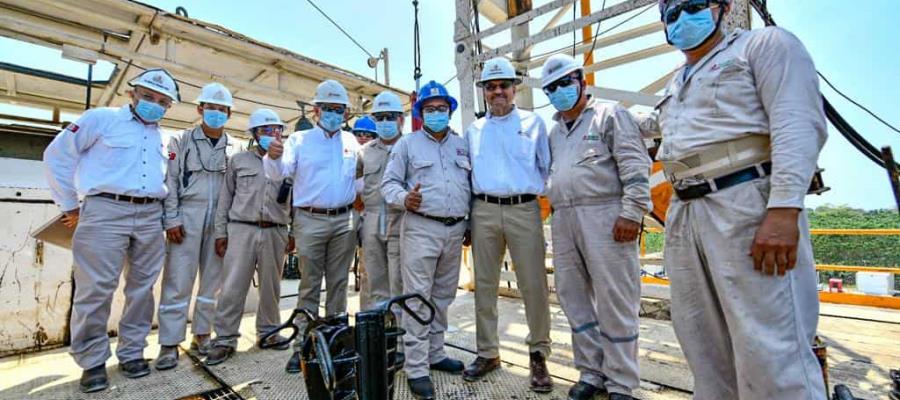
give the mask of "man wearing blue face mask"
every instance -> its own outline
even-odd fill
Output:
[[[791,33],[775,27],[727,32],[720,26],[730,7],[730,0],[663,0],[658,3],[668,40],[683,52],[686,62],[670,82],[657,108],[663,142],[657,154],[675,190],[666,221],[665,266],[671,279],[673,326],[694,376],[695,399],[826,399],[821,370],[812,349],[818,318],[817,279],[803,202],[816,167],[816,161],[828,135],[814,63],[802,44]]]
[[[467,216],[471,199],[469,176],[471,171],[467,142],[448,127],[450,116],[457,106],[456,100],[448,94],[446,88],[432,80],[421,88],[421,95],[413,107],[414,113],[423,116],[424,128],[404,137],[394,146],[382,182],[382,193],[389,204],[406,209],[402,218],[400,232],[401,271],[404,293],[420,293],[435,306],[435,317],[430,326],[423,326],[408,318],[403,319],[405,351],[405,370],[410,390],[417,399],[434,399],[434,387],[429,375],[429,368],[460,375],[465,367],[461,361],[450,358],[444,350],[444,334],[448,326],[447,309],[454,300],[458,284],[462,243],[467,240]],[[419,315],[425,315],[424,306],[417,302],[410,308]]]
[[[356,231],[358,216],[352,205],[357,196],[355,184],[357,159],[360,146],[351,132],[341,132],[350,104],[347,90],[335,80],[326,80],[317,87],[314,100],[318,124],[312,129],[292,134],[284,144],[279,138],[270,143],[264,162],[266,174],[270,179],[293,178],[294,231],[302,276],[297,306],[318,315],[321,283],[324,277],[326,285],[326,315],[330,316],[346,312],[348,276],[356,246]],[[300,373],[300,348],[304,339],[301,334],[294,343],[294,351],[286,366],[287,373]],[[306,321],[298,324],[301,332],[305,331]]]
[[[554,272],[558,297],[571,327],[575,365],[581,375],[578,383],[569,390],[569,399],[586,400],[608,391],[610,400],[632,399],[631,394],[639,385],[637,356],[638,344],[640,293],[640,267],[636,241],[644,214],[651,208],[649,181],[650,161],[637,124],[629,112],[618,104],[600,101],[587,96],[582,64],[568,55],[560,54],[549,57],[542,69],[543,90],[558,111],[553,118],[557,123],[550,133],[551,164],[548,193],[553,209],[551,224]]]
[[[161,69],[149,69],[130,81],[132,103],[118,108],[98,108],[87,111],[58,135],[45,150],[46,173],[52,196],[64,214],[63,224],[75,230],[72,242],[75,290],[71,318],[71,352],[77,364],[84,370],[80,382],[81,390],[86,393],[104,390],[109,386],[105,362],[111,356],[107,328],[113,294],[125,269],[125,306],[118,330],[117,356],[122,374],[130,379],[148,375],[150,370],[143,353],[154,312],[153,288],[163,264],[165,253],[162,200],[168,195],[165,180],[167,158],[164,151],[159,123],[168,108],[180,98],[177,84],[169,73]],[[79,210],[79,195],[85,197]],[[129,268],[123,268],[127,259]]]
[[[191,328],[193,338],[190,348],[204,356],[208,350],[217,294],[220,288],[222,260],[215,252],[213,233],[216,205],[226,169],[228,136],[224,131],[224,126],[231,113],[232,97],[228,89],[218,83],[210,83],[203,87],[197,101],[197,111],[202,118],[201,124],[171,137],[168,146],[168,169],[166,183],[170,194],[165,201],[164,227],[168,241],[167,259],[163,271],[161,298],[158,311],[160,352],[155,362],[155,369],[162,370],[174,368],[178,360],[178,345],[184,340],[188,314],[195,282],[199,271],[199,287],[194,303]]]

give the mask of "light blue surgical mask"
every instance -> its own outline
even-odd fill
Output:
[[[567,86],[557,87],[556,91],[550,93],[548,96],[551,103],[558,111],[568,111],[574,108],[580,97],[579,89],[580,85],[578,83],[574,83]]]
[[[166,109],[158,104],[143,99],[139,99],[137,104],[134,109],[135,113],[145,122],[152,123],[158,122],[164,116]]]
[[[699,46],[709,38],[716,31],[716,22],[714,21],[712,12],[710,7],[696,13],[692,14],[682,11],[676,21],[666,26],[668,38],[672,45],[681,50],[690,50]]]
[[[450,119],[449,112],[439,112],[435,111],[430,113],[425,113],[423,118],[424,126],[433,132],[440,132],[444,130],[448,125]]]
[[[205,109],[203,111],[203,121],[209,128],[216,129],[222,128],[228,120],[228,114],[217,110]]]
[[[269,146],[275,139],[274,137],[270,136],[260,136],[258,140],[259,147],[261,148],[265,151],[267,151]]]
[[[394,138],[399,134],[398,121],[376,121],[376,129],[378,136],[382,139],[386,140],[390,140]]]
[[[330,133],[335,132],[339,130],[344,120],[343,114],[329,111],[322,111],[319,122],[320,126],[326,131]]]

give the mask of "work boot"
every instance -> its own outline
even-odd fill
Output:
[[[122,374],[128,378],[134,379],[149,375],[150,373],[149,363],[144,359],[137,359],[118,364]]]
[[[610,400],[635,400],[635,398],[629,395],[627,395],[619,393],[611,393],[608,398]]]
[[[540,393],[547,393],[552,391],[553,387],[553,382],[548,372],[544,356],[539,352],[532,352],[530,355],[530,389],[535,392]]]
[[[194,335],[190,346],[190,350],[195,352],[203,356],[206,356],[211,346],[211,342],[209,333],[204,335]]]
[[[417,400],[431,400],[435,399],[434,386],[429,376],[412,379],[407,379],[407,381],[410,391]]]
[[[465,367],[461,361],[447,357],[442,360],[436,363],[430,364],[430,369],[440,371],[447,372],[456,375],[461,374]]]
[[[206,365],[211,366],[219,364],[227,360],[234,352],[234,348],[229,346],[214,346],[208,351],[207,356],[205,361]]]
[[[501,367],[500,359],[499,357],[491,358],[486,358],[478,356],[463,372],[463,379],[468,382],[474,382],[480,380],[488,373]]]
[[[84,370],[80,379],[80,390],[84,393],[91,393],[100,391],[108,388],[108,380],[105,363],[98,366]]]
[[[280,335],[275,335],[267,337],[265,341],[260,343],[260,348],[263,348],[264,345],[269,346],[264,349],[283,350],[288,349],[291,345],[291,340]],[[276,343],[281,343],[277,345],[273,345]]]
[[[179,354],[177,346],[167,346],[163,345],[165,346],[161,346],[159,354],[155,362],[155,368],[161,371],[171,369],[177,366]]]
[[[287,363],[285,369],[286,372],[290,374],[298,374],[301,370],[301,365],[300,352],[294,352]]]
[[[579,381],[568,391],[568,400],[593,400],[597,396],[608,393],[604,387],[598,387],[582,381]]]

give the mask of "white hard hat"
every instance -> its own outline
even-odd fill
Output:
[[[127,83],[132,87],[139,86],[161,93],[169,97],[176,102],[180,102],[179,88],[174,78],[165,70],[161,68],[153,68],[145,71]]]
[[[281,125],[283,128],[285,125],[282,121],[277,113],[270,109],[262,108],[256,110],[250,115],[249,120],[248,130],[251,130],[257,127],[268,125]]]
[[[205,103],[216,104],[229,107],[233,107],[232,95],[226,87],[219,83],[214,82],[206,85],[202,88],[199,96],[196,100],[196,103],[200,104]]]
[[[403,113],[404,111],[400,98],[392,92],[388,91],[383,91],[374,98],[374,105],[370,113],[394,112]]]
[[[555,54],[546,60],[542,68],[542,76],[541,80],[542,87],[545,87],[551,83],[569,74],[574,71],[579,70],[583,71],[583,65],[572,57],[565,54]]]
[[[338,82],[334,80],[326,80],[318,85],[313,102],[316,103],[325,103],[342,104],[349,107],[350,103],[346,89]]]
[[[521,83],[521,79],[516,76],[515,70],[510,61],[502,57],[498,57],[487,60],[484,64],[480,79],[477,83],[479,87],[485,82],[492,80],[513,80],[517,84]]]

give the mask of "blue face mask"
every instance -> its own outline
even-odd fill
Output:
[[[268,136],[260,136],[258,140],[259,146],[261,148],[265,151],[267,151],[269,146],[275,139],[274,137]]]
[[[344,120],[343,114],[327,111],[322,111],[319,122],[320,126],[326,131],[330,133],[335,132],[339,130]]]
[[[668,38],[675,47],[681,50],[690,50],[699,46],[709,38],[716,31],[716,25],[710,7],[696,13],[692,14],[682,11],[676,21],[666,26]]]
[[[434,112],[430,113],[425,113],[423,118],[424,126],[433,132],[440,132],[444,130],[448,125],[450,119],[449,112]]]
[[[214,129],[218,129],[223,127],[228,119],[228,114],[217,110],[203,109],[203,120],[206,125],[210,128]]]
[[[376,130],[380,138],[386,140],[390,140],[396,137],[399,133],[398,125],[398,121],[376,121]]]
[[[145,122],[152,123],[158,122],[164,116],[166,109],[156,103],[140,99],[134,109],[135,113]]]
[[[575,106],[578,101],[580,96],[578,83],[574,83],[567,86],[557,87],[556,91],[550,93],[548,96],[551,103],[558,111],[569,111]]]

